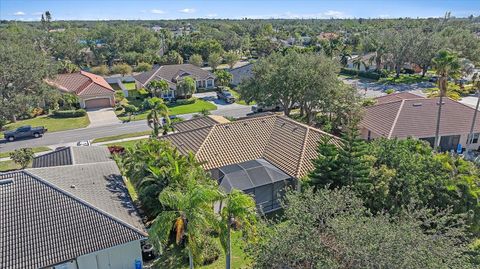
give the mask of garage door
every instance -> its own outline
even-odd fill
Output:
[[[110,103],[110,99],[106,98],[99,98],[101,99],[96,99],[86,100],[85,102],[85,106],[87,109],[92,108],[98,108],[111,107]]]

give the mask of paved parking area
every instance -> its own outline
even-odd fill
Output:
[[[109,125],[113,125],[121,123],[121,122],[117,117],[115,113],[113,108],[101,108],[99,109],[91,109],[87,110],[87,112],[90,122],[90,124],[87,128],[103,126]]]

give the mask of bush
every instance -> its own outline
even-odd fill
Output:
[[[81,117],[86,115],[86,110],[82,109],[78,109],[76,110],[58,110],[53,112],[53,116],[59,118],[68,118],[77,117]]]
[[[112,73],[117,74],[121,74],[123,76],[132,73],[132,67],[127,64],[117,64],[112,67]]]
[[[388,89],[384,92],[387,94],[391,94],[395,92],[395,90],[393,89]]]
[[[119,102],[121,102],[124,98],[125,100],[125,93],[124,95],[123,91],[115,91],[115,100]]]
[[[144,72],[148,71],[152,69],[152,65],[148,63],[142,62],[141,63],[137,63],[139,64],[135,67],[135,71],[138,72]]]
[[[112,146],[108,146],[108,149],[112,155],[115,154],[123,154],[125,150],[126,149],[122,146],[114,145]]]
[[[342,68],[340,72],[341,74],[348,75],[358,76],[360,77],[378,80],[385,75],[374,72],[371,72],[361,71],[353,69],[347,68]]]
[[[26,168],[34,158],[34,153],[32,149],[30,148],[22,148],[14,151],[9,154],[10,158],[17,164],[21,166],[22,169]]]
[[[125,113],[130,114],[134,113],[138,111],[138,108],[136,106],[129,104],[123,106],[124,108]]]
[[[101,66],[92,67],[90,71],[95,74],[100,75],[107,75],[109,73],[109,69],[108,68],[106,65],[99,65]]]
[[[175,101],[175,105],[185,105],[192,104],[196,102],[196,98],[191,98],[187,99],[179,99]]]

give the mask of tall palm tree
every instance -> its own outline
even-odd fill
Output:
[[[156,97],[149,99],[149,104],[151,109],[147,116],[147,123],[150,128],[152,128],[152,136],[156,138],[157,136],[158,138],[160,128],[163,127],[162,118],[166,119],[165,120],[166,125],[170,125],[169,111],[163,100],[163,99]]]
[[[438,75],[438,86],[440,94],[439,101],[437,116],[437,121],[436,126],[434,148],[436,148],[439,146],[440,140],[439,134],[441,118],[441,111],[443,104],[443,98],[448,88],[448,78],[450,77],[455,78],[459,76],[460,70],[460,65],[459,60],[457,54],[448,50],[440,50],[437,54],[433,59],[433,65],[436,70],[436,74]]]
[[[469,135],[467,141],[467,152],[469,152],[468,145],[472,143],[473,139],[473,133],[477,116],[478,111],[480,103],[480,73],[476,72],[473,76],[472,78],[473,84],[473,89],[475,89],[477,93],[477,101],[476,106],[473,117]]]
[[[253,198],[239,190],[234,189],[226,198],[222,203],[224,206],[221,212],[221,242],[226,254],[226,269],[231,269],[231,229],[241,230],[247,238],[255,234],[255,225],[257,220],[255,202]]]
[[[160,193],[159,198],[160,202],[167,209],[159,213],[154,222],[150,231],[150,238],[160,251],[170,245],[169,238],[174,237],[174,243],[178,245],[185,245],[189,258],[189,268],[194,268],[194,257],[200,254],[201,249],[202,237],[204,240],[207,231],[213,227],[218,227],[218,219],[214,212],[213,203],[220,200],[224,197],[215,184],[199,184],[193,179],[186,184],[185,189],[173,188],[170,186],[166,188]]]

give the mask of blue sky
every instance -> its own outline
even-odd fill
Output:
[[[447,11],[451,11],[453,16],[466,17],[472,14],[476,16],[480,16],[480,0],[399,0],[395,1],[387,0],[331,0],[327,1],[313,0],[246,0],[242,1],[236,0],[231,1],[227,0],[172,0],[168,1],[156,0],[122,0],[118,1],[104,0],[0,0],[0,18],[11,20],[38,20],[42,11],[50,10],[55,20],[76,20],[143,19],[147,20],[160,19],[203,18],[224,18],[237,19],[246,17],[251,18],[354,18],[361,17],[365,18],[428,17],[441,17]]]

